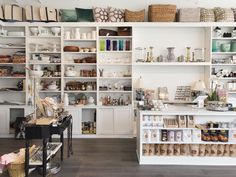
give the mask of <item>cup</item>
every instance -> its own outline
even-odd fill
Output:
[[[81,39],[87,39],[87,33],[82,33],[81,35]]]
[[[92,33],[87,33],[87,37],[86,35],[87,39],[92,39]]]
[[[92,39],[96,39],[97,33],[96,31],[92,31]]]

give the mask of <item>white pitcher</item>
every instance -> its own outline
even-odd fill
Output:
[[[75,28],[74,33],[74,38],[76,39],[80,39],[80,28]]]

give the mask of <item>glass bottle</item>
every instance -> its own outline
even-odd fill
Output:
[[[191,51],[190,53],[191,47],[186,47],[186,62],[190,62],[191,56]]]
[[[153,51],[154,47],[150,46],[152,47],[149,47],[150,54],[149,58],[150,56],[150,62],[153,62],[154,57],[153,56]]]

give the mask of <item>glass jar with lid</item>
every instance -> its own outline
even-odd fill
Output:
[[[194,61],[197,62],[205,62],[205,48],[195,48],[194,51]]]

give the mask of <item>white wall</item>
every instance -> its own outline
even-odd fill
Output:
[[[89,8],[93,6],[102,6],[100,7],[112,6],[122,8],[126,8],[135,10],[140,9],[146,7],[150,4],[163,3],[171,3],[175,4],[179,7],[177,8],[184,7],[213,7],[217,6],[226,7],[235,7],[236,9],[236,0],[157,0],[106,0],[39,0],[41,1],[43,5],[51,7],[62,8],[71,8],[78,7]],[[19,2],[20,5],[33,4],[37,4],[38,0],[0,0],[0,4]]]

